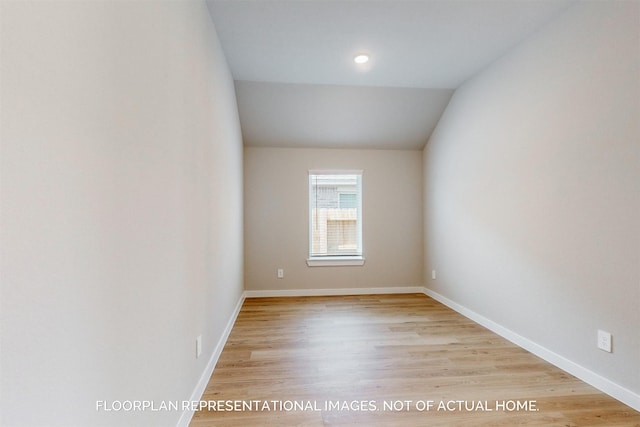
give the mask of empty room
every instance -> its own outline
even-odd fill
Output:
[[[509,0],[0,0],[0,426],[512,426],[640,426],[640,1]]]

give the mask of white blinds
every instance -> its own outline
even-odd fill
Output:
[[[309,171],[310,237],[310,257],[337,256],[362,256],[362,251],[362,207],[361,189],[362,173],[352,171],[341,173],[337,172],[325,173]]]

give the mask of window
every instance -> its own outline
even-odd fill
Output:
[[[364,263],[362,247],[362,200],[361,196],[362,180],[362,171],[309,171],[309,258],[307,262],[309,266],[332,265],[360,265]]]

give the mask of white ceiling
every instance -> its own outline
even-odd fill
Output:
[[[236,81],[241,124],[246,145],[371,147],[382,148],[420,148],[426,142],[454,89],[562,12],[574,0],[421,0],[358,0],[208,0],[209,8],[233,76]],[[354,54],[368,52],[372,58],[364,68],[353,63]],[[412,95],[400,88],[416,89]]]
[[[349,86],[295,84],[236,81],[236,90],[241,119],[244,144],[251,146],[380,148],[422,149],[452,95],[453,89],[396,88]]]

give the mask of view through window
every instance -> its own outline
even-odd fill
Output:
[[[337,172],[325,173],[310,171],[309,175],[310,233],[310,257],[362,256],[361,197],[361,183],[362,175],[360,171]]]

